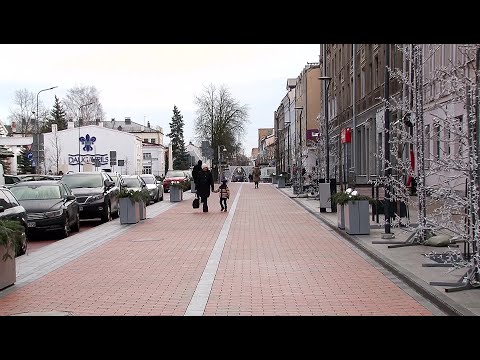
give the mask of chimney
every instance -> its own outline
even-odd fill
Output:
[[[17,122],[13,121],[11,123],[11,129],[12,133],[16,133],[17,125],[16,127],[16,123]]]
[[[147,127],[150,128],[150,123],[151,122],[147,121]]]
[[[74,123],[71,119],[69,122],[68,120],[68,127],[66,128],[70,129],[73,129],[74,127]]]
[[[129,117],[125,117],[125,123],[126,125],[130,125],[131,123],[131,118]]]
[[[56,133],[57,131],[57,124],[52,124],[52,133]]]

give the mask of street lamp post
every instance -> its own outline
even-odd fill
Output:
[[[329,168],[330,168],[329,163],[329,124],[328,101],[328,96],[329,86],[332,79],[331,77],[326,76],[322,76],[317,78],[320,80],[324,80],[326,82],[325,85],[325,99],[324,103],[325,119],[325,128],[326,126],[325,134],[326,148],[325,146],[326,166],[326,177],[325,181],[330,183]]]
[[[38,175],[38,170],[40,167],[40,140],[39,131],[38,112],[38,107],[39,103],[38,102],[39,94],[42,92],[46,91],[51,90],[58,87],[59,86],[55,86],[49,88],[43,89],[38,92],[36,98],[36,114],[35,112],[36,118],[36,128],[37,148],[37,156],[36,171],[35,171]]]
[[[297,163],[297,172],[300,171],[299,174],[299,193],[303,193],[303,168],[302,159],[303,155],[302,142],[302,121],[303,107],[296,107],[293,109],[298,110],[300,110],[299,131],[299,150],[300,148],[299,155],[299,159],[296,160],[300,163]]]
[[[81,172],[81,157],[80,153],[81,149],[80,140],[81,135],[80,132],[80,113],[82,108],[93,104],[93,102],[89,102],[91,103],[84,104],[79,107],[78,128],[78,172]]]
[[[226,147],[223,145],[218,145],[218,163],[217,167],[218,177],[218,181],[219,185],[221,183],[221,179],[220,174],[221,176],[221,169],[220,171],[221,165],[221,164],[223,156],[221,156],[221,154],[220,150],[223,146],[223,153],[225,154],[227,151]]]

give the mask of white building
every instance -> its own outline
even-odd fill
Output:
[[[142,143],[143,159],[143,174],[152,174],[156,176],[165,177],[165,146],[163,145],[144,142]]]
[[[73,122],[69,122],[67,130],[56,131],[56,126],[52,126],[52,132],[44,134],[45,162],[46,171],[51,170],[54,174],[61,170],[64,174],[69,171],[78,172],[106,169],[123,174],[141,174],[143,169],[142,139],[137,135],[121,131],[105,128],[103,124],[74,127]],[[79,163],[79,153],[80,155],[80,166]]]

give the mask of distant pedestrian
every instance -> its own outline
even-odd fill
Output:
[[[255,188],[258,188],[259,183],[260,179],[261,172],[259,167],[257,166],[256,165],[253,169],[252,176],[253,174],[253,180],[255,184]]]
[[[202,171],[198,173],[197,188],[197,195],[201,200],[203,204],[203,212],[208,212],[208,207],[207,200],[210,195],[210,191],[214,192],[214,183],[212,174],[209,169],[207,164],[202,164]]]
[[[48,173],[48,175],[53,175],[53,174],[52,170],[49,170]]]
[[[223,211],[227,212],[227,199],[229,199],[230,193],[227,183],[227,179],[223,178],[222,181],[222,185],[220,185],[218,189],[214,192],[218,192],[219,194],[220,199],[221,211]]]
[[[58,173],[59,176],[63,176],[63,174],[64,176],[63,171],[60,170]]]

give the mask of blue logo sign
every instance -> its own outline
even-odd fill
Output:
[[[87,134],[84,138],[83,136],[79,138],[79,141],[84,145],[83,150],[89,152],[87,151],[92,151],[93,149],[91,145],[96,141],[96,138],[92,136],[91,138],[89,134]]]
[[[30,161],[31,160],[33,159],[33,155],[30,151],[27,155],[27,157]]]

